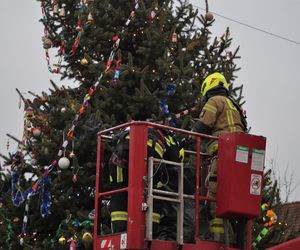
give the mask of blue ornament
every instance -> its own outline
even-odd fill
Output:
[[[169,122],[169,125],[173,127],[176,127],[177,122],[176,118],[172,118]]]
[[[80,225],[81,225],[79,220],[77,219],[76,219],[72,221],[72,226],[74,226],[76,228],[80,227]]]
[[[115,80],[119,80],[120,75],[120,71],[118,68],[116,71],[115,69],[114,78]]]
[[[42,203],[40,207],[41,215],[44,218],[48,217],[49,213],[49,211],[51,204],[50,183],[51,184],[49,176],[45,176],[43,180],[42,187]]]
[[[169,116],[170,113],[168,105],[165,100],[160,99],[159,102],[160,107],[164,114],[164,116],[167,116],[165,117]]]
[[[168,96],[171,96],[175,94],[176,90],[176,85],[172,83],[171,83],[167,84],[167,86],[166,91]]]

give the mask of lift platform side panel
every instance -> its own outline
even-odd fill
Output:
[[[218,150],[218,173],[217,180],[218,180],[217,191],[216,214],[220,217],[237,218],[241,217],[248,218],[254,218],[260,214],[260,209],[262,193],[263,173],[265,155],[266,139],[265,137],[252,135],[243,133],[228,133],[220,136]]]

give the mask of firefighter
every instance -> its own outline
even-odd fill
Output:
[[[177,204],[173,202],[163,201],[160,203],[161,219],[159,227],[159,232],[158,239],[163,240],[176,240],[177,236],[177,225],[176,223],[178,210],[177,208]],[[163,158],[168,161],[175,162],[183,162],[185,155],[184,149],[177,139],[175,134],[169,131],[162,131],[164,135],[165,152]],[[195,220],[194,201],[185,198],[184,203],[184,215],[183,234],[184,242],[192,242],[194,239],[194,222]],[[165,164],[162,168],[162,174],[161,172],[160,177],[162,184],[162,190],[173,192],[178,192],[178,176],[179,167],[171,164]],[[189,168],[184,168],[184,178],[183,185],[184,193],[190,195],[194,194],[194,184],[190,181],[192,178],[192,173]]]
[[[201,95],[206,98],[206,102],[200,114],[199,119],[194,126],[193,131],[200,133],[216,136],[223,134],[221,133],[236,132],[245,132],[247,125],[245,118],[242,111],[229,95],[229,89],[228,84],[224,76],[218,71],[207,76],[203,82],[201,88]],[[207,150],[211,157],[208,176],[206,180],[206,184],[208,191],[208,197],[215,198],[216,196],[217,174],[217,166],[218,158],[217,154],[218,150],[218,145],[216,141],[208,142]],[[210,213],[211,217],[210,224],[210,232],[212,233],[215,240],[219,240],[223,238],[224,232],[223,220],[215,217],[215,203],[210,203]]]
[[[129,138],[130,140],[129,130],[123,130],[117,137],[116,141],[116,145],[112,154],[109,161],[110,183],[111,190],[114,190],[126,187],[128,186],[128,172],[129,150]],[[111,216],[111,222],[112,232],[114,233],[126,231],[127,225],[127,193],[125,192],[123,193],[118,193],[111,196],[110,208]],[[147,147],[148,157],[152,156],[155,158],[162,159],[165,150],[164,143],[164,137],[161,131],[157,129],[152,128],[148,128],[148,132]],[[160,202],[155,200],[153,210],[153,238],[157,237],[158,230],[158,226],[160,222]],[[162,188],[162,183],[159,177],[160,170],[161,166],[157,166],[159,167],[155,170],[155,174],[153,178],[154,188]]]

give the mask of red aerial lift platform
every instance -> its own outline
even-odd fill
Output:
[[[95,204],[94,231],[94,250],[111,249],[133,249],[172,250],[178,249],[185,250],[204,250],[237,249],[227,241],[223,242],[208,241],[200,237],[201,226],[199,222],[201,216],[199,211],[201,202],[209,201],[217,203],[217,214],[226,219],[237,218],[245,218],[247,222],[245,242],[243,249],[251,250],[251,234],[252,218],[259,215],[260,211],[264,156],[266,141],[265,137],[238,133],[227,134],[217,137],[205,135],[158,124],[140,121],[134,121],[98,132]],[[174,163],[178,168],[178,192],[174,193],[154,189],[151,182],[154,158],[147,159],[147,135],[149,127],[170,131],[183,137],[191,139],[194,144],[195,151],[185,150],[187,154],[193,154],[195,170],[195,194],[186,196],[183,189],[183,173],[184,163]],[[128,174],[128,187],[116,190],[102,190],[102,179],[104,165],[104,151],[107,141],[114,134],[126,128],[130,130]],[[101,213],[102,201],[119,192],[128,192],[128,205],[127,232],[112,234],[102,234],[103,223],[101,219]],[[158,199],[176,203],[177,207],[177,229],[177,241],[166,241],[152,238],[152,223],[151,219],[153,200]],[[201,164],[211,156],[201,152],[203,140],[219,140],[218,192],[222,193],[221,189],[226,189],[225,197],[217,196],[216,200],[207,197],[204,182],[208,170]],[[193,199],[195,206],[194,240],[191,244],[183,241],[183,221],[184,199]],[[235,199],[234,195],[240,195],[243,202],[231,202],[227,199]],[[236,185],[243,185],[238,191]],[[233,178],[229,183],[228,178]],[[250,202],[248,207],[246,201]]]

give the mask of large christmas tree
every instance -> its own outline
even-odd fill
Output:
[[[198,117],[202,102],[198,95],[201,83],[208,74],[217,71],[222,72],[230,84],[230,91],[240,105],[243,105],[242,86],[233,87],[233,83],[236,78],[235,74],[239,69],[235,63],[238,50],[230,51],[231,39],[229,29],[218,37],[213,37],[209,29],[215,21],[213,15],[208,10],[202,14],[186,1],[159,0],[155,1],[101,0],[40,0],[41,12],[45,33],[42,40],[50,73],[60,73],[63,78],[72,79],[79,83],[79,88],[69,88],[59,87],[52,81],[50,91],[38,95],[34,93],[31,100],[23,98],[24,104],[24,134],[21,140],[8,135],[19,143],[18,151],[5,158],[9,173],[1,177],[1,204],[0,209],[1,229],[0,246],[4,249],[65,249],[73,245],[80,249],[91,249],[92,222],[89,218],[94,205],[95,166],[96,158],[96,134],[99,130],[117,125],[132,120],[149,120],[191,130],[194,118]],[[53,57],[53,51],[58,51],[57,57]]]

